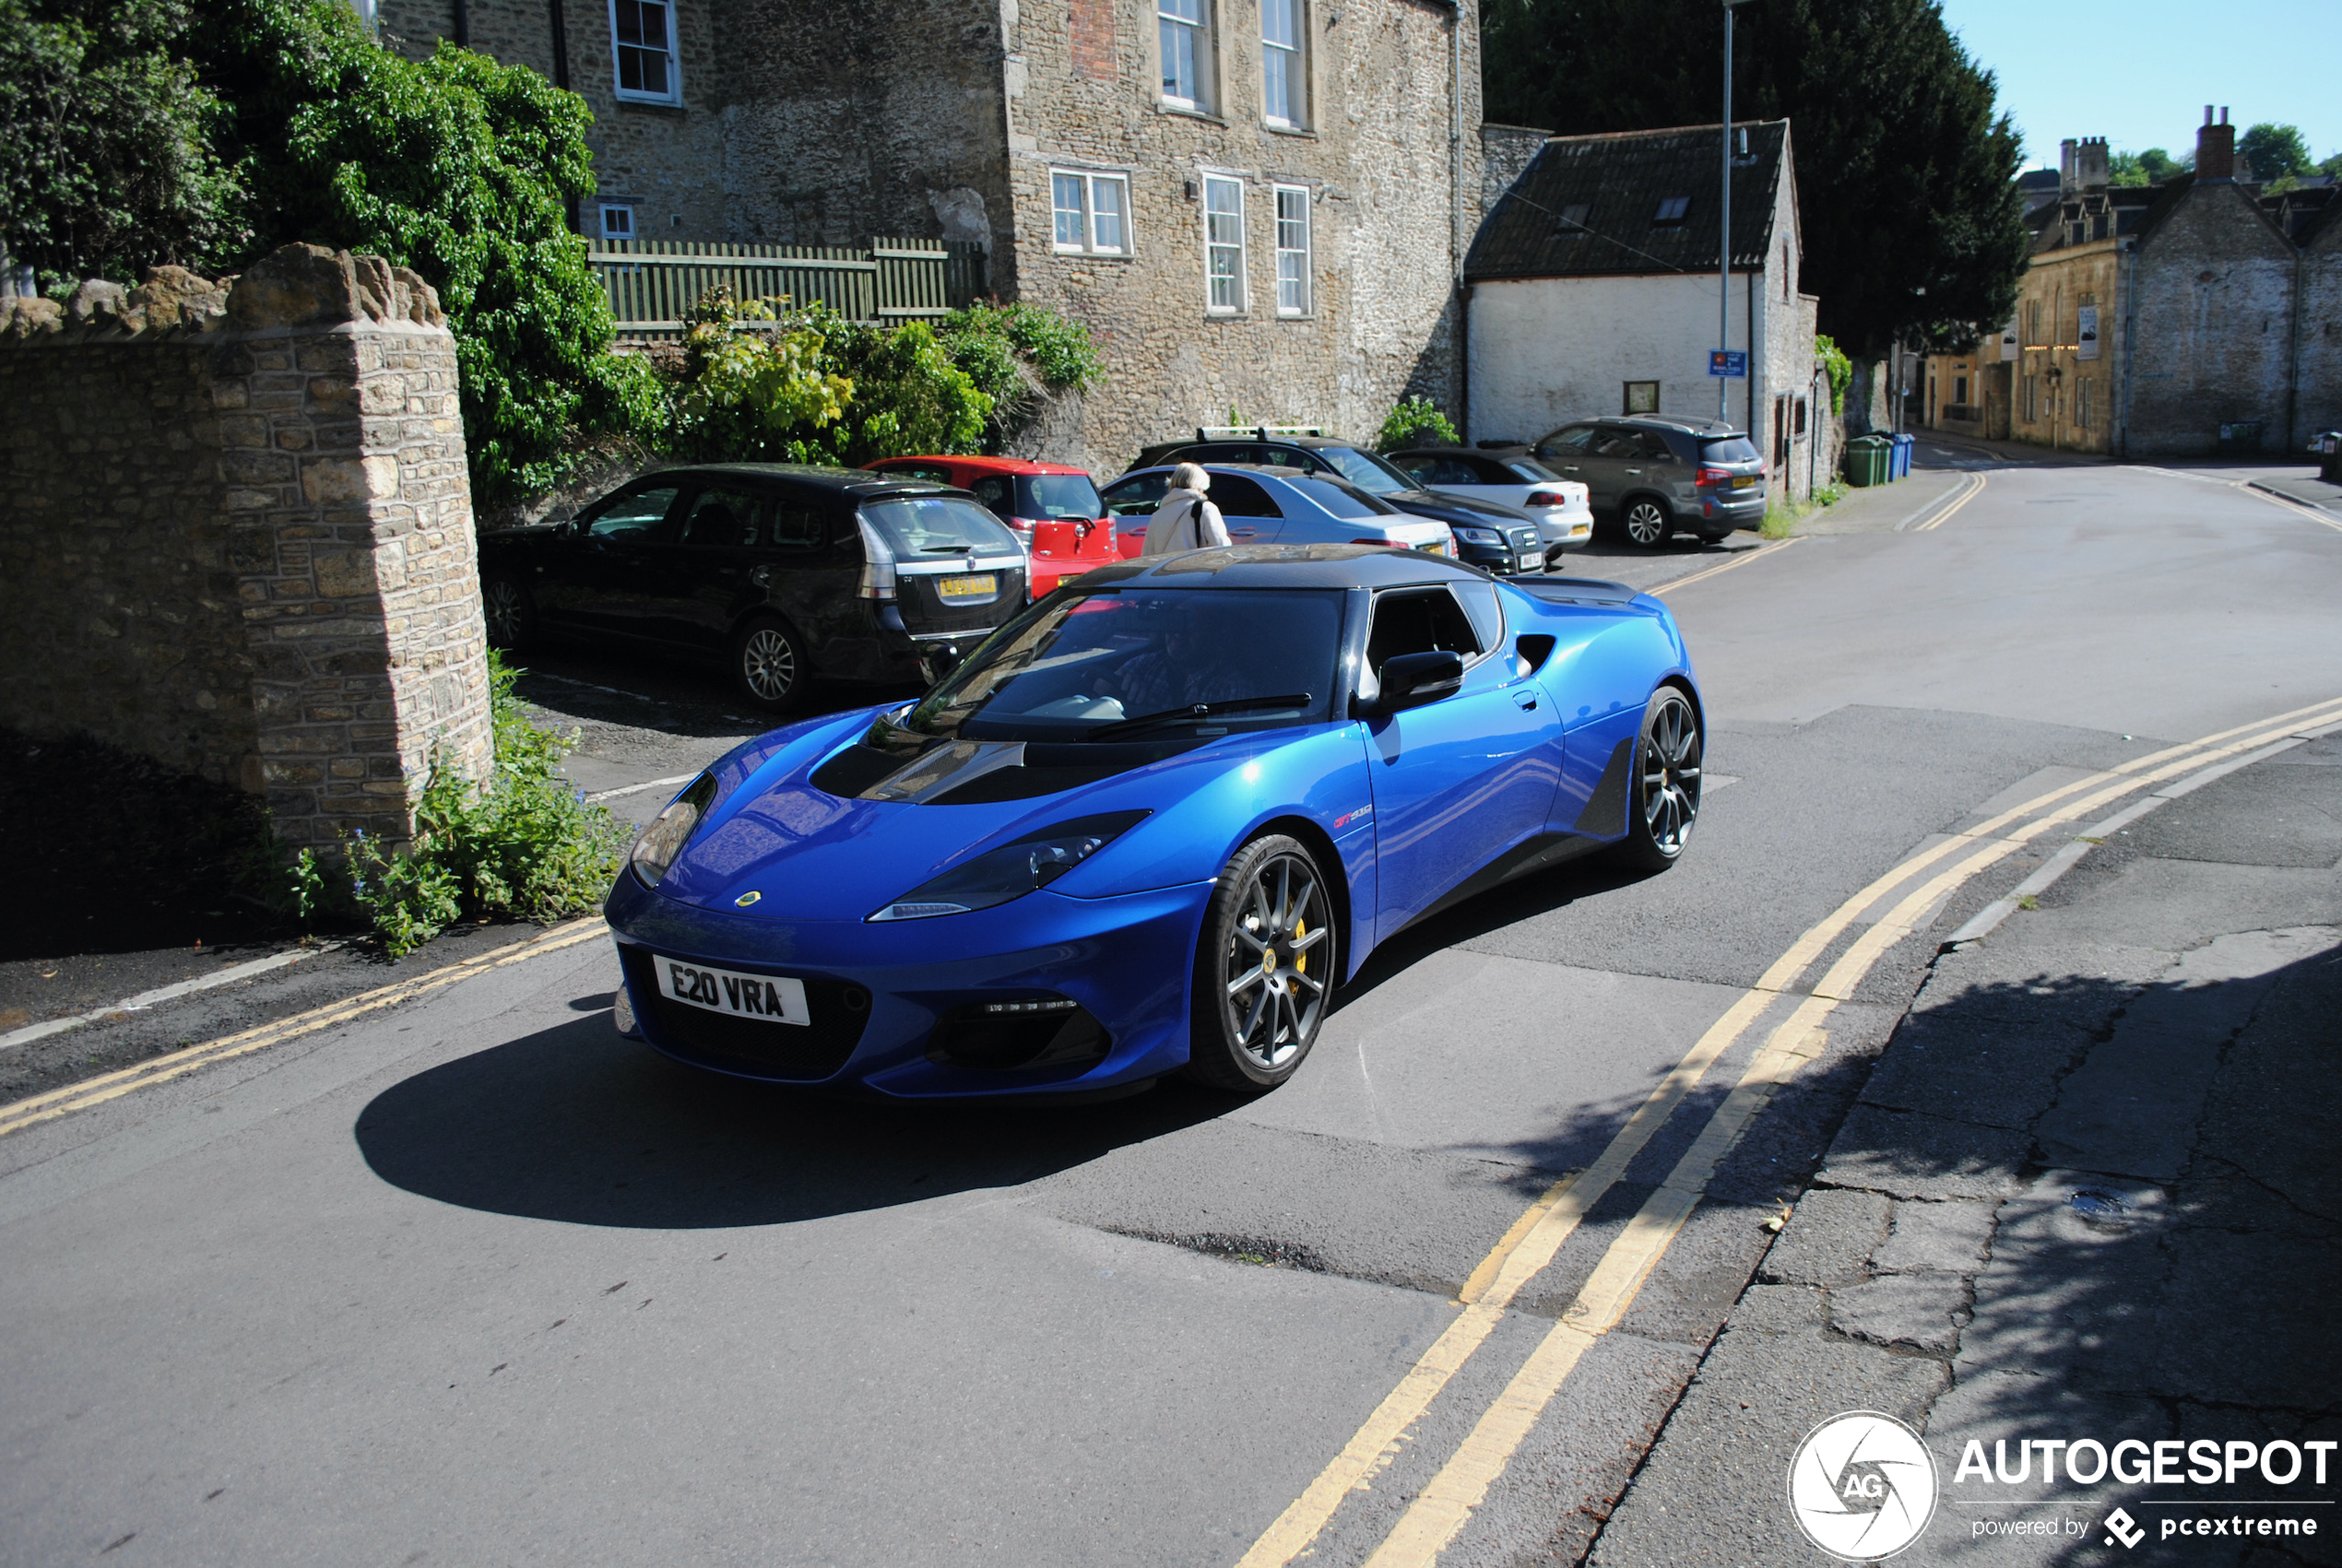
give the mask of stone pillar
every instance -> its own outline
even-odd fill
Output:
[[[6,442],[12,503],[0,532],[0,722],[37,734],[76,731],[266,796],[278,833],[290,845],[330,844],[347,831],[402,841],[433,755],[479,781],[491,764],[486,658],[454,348],[433,291],[408,269],[312,246],[289,246],[263,259],[228,289],[162,268],[136,292],[93,281],[65,308],[45,301],[0,302],[0,395],[17,413]]]

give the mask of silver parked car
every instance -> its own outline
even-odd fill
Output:
[[[1387,545],[1454,558],[1456,550],[1448,524],[1411,514],[1335,477],[1281,467],[1205,464],[1212,479],[1209,498],[1220,512],[1233,543],[1365,543]],[[1143,539],[1145,523],[1163,500],[1172,468],[1168,465],[1127,473],[1101,491],[1106,509],[1115,517],[1118,538],[1126,542]]]
[[[1581,420],[1557,430],[1534,443],[1530,454],[1563,477],[1587,483],[1595,514],[1617,519],[1630,541],[1646,548],[1657,548],[1680,530],[1715,543],[1737,528],[1760,526],[1766,509],[1766,465],[1745,433],[1720,421],[1654,415],[1636,415]]]
[[[1498,503],[1523,511],[1537,523],[1547,565],[1555,564],[1565,552],[1582,548],[1591,541],[1592,523],[1588,487],[1584,483],[1563,478],[1523,451],[1487,452],[1460,447],[1408,448],[1387,454],[1390,461],[1426,489]]]

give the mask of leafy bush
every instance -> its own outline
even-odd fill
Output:
[[[1454,426],[1434,403],[1419,395],[1407,397],[1394,407],[1385,420],[1377,440],[1378,450],[1387,452],[1415,444],[1460,444],[1461,439]]]
[[[854,383],[830,371],[826,336],[798,317],[794,324],[781,325],[769,301],[736,302],[727,287],[717,286],[693,306],[685,337],[685,373],[674,402],[675,419],[670,442],[675,454],[699,461],[775,460],[813,464],[833,461],[819,434],[843,418]],[[769,328],[742,327],[743,323],[776,323]]]
[[[1851,360],[1839,348],[1831,337],[1826,335],[1817,335],[1815,343],[1816,360],[1827,372],[1831,391],[1832,415],[1842,415],[1844,396],[1851,379],[1852,370]]]
[[[399,959],[466,914],[548,921],[595,908],[621,867],[627,835],[604,807],[588,802],[556,772],[575,740],[531,723],[513,690],[517,675],[491,653],[490,677],[495,758],[491,780],[478,787],[436,755],[415,813],[416,830],[411,843],[389,852],[361,832],[346,843],[349,894],[372,921],[391,957]]]

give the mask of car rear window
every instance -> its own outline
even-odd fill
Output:
[[[1736,435],[1719,439],[1703,441],[1699,454],[1703,462],[1717,464],[1754,463],[1759,460],[1759,454],[1746,436]]]
[[[1035,520],[1093,519],[1104,515],[1097,490],[1087,474],[1020,476],[1017,480],[1018,515]]]
[[[1293,488],[1336,517],[1352,519],[1396,515],[1398,509],[1346,483],[1321,477],[1294,477],[1287,481]]]
[[[959,496],[912,495],[864,501],[860,511],[898,557],[962,552],[965,550],[1015,552],[1020,548],[1013,535],[989,511]]]

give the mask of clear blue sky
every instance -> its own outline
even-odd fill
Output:
[[[2317,159],[2342,150],[2342,97],[2334,72],[2342,9],[2334,0],[2251,0],[2245,4],[2182,3],[2178,0],[1941,0],[1944,18],[1977,61],[1997,76],[2001,107],[2011,114],[2025,141],[2026,167],[2056,166],[2062,138],[2104,135],[2118,151],[2160,147],[2177,156],[2192,151],[2205,104],[2226,105],[2239,128],[2265,120],[2299,125]]]

